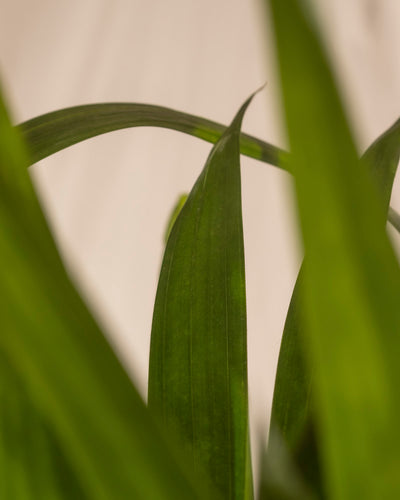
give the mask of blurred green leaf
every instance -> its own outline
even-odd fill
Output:
[[[149,406],[168,427],[177,430],[192,452],[195,468],[200,464],[205,466],[224,498],[240,499],[252,497],[248,422],[246,321],[243,233],[242,224],[239,138],[241,122],[251,97],[242,107],[229,127],[214,147],[201,174],[196,182],[171,231],[165,252],[154,309],[149,370]]]
[[[271,0],[278,50],[288,130],[292,156],[290,160],[295,175],[300,215],[308,266],[304,277],[304,295],[307,351],[315,371],[314,381],[318,428],[329,497],[341,499],[396,498],[400,496],[400,480],[397,472],[400,462],[400,438],[398,427],[400,412],[400,399],[397,388],[400,372],[398,357],[400,349],[400,309],[398,303],[400,288],[400,271],[382,223],[384,209],[364,162],[359,162],[324,53],[319,43],[306,2]]]
[[[70,465],[65,458],[54,435],[27,392],[26,386],[22,383],[4,355],[0,352],[0,434],[1,438],[0,451],[0,499],[39,499],[68,500],[72,498],[87,499]]]
[[[100,330],[72,285],[65,271],[42,213],[26,169],[28,163],[23,146],[15,129],[11,128],[5,109],[0,98],[0,316],[1,320],[0,353],[7,359],[15,374],[8,375],[2,371],[2,403],[9,402],[1,412],[0,458],[5,467],[12,466],[19,475],[18,496],[7,497],[18,500],[28,498],[28,482],[32,477],[32,471],[26,469],[27,460],[23,453],[34,453],[36,445],[29,445],[32,435],[23,436],[25,423],[18,423],[19,413],[26,406],[36,409],[23,416],[34,424],[43,421],[48,429],[43,436],[52,435],[57,443],[65,463],[69,464],[86,497],[96,499],[166,499],[209,498],[211,494],[202,484],[193,482],[190,464],[182,464],[180,453],[170,446],[153,420]],[[44,473],[37,485],[35,499],[44,498],[53,478]],[[29,396],[26,401],[12,394],[14,375]],[[21,438],[19,450],[7,444],[7,439],[17,439]],[[12,481],[7,472],[3,481]],[[11,419],[16,426],[10,429]]]
[[[268,445],[268,449],[263,448],[260,463],[260,478],[258,492],[258,500],[310,500],[316,498],[309,489],[302,476],[296,463],[292,453],[285,440],[277,427],[270,430]]]
[[[312,457],[301,443],[303,432],[313,426],[310,406],[311,384],[311,376],[308,372],[304,358],[304,343],[308,336],[301,330],[304,322],[301,317],[301,312],[303,308],[301,286],[302,288],[302,271],[300,271],[293,293],[288,312],[283,333],[276,376],[271,417],[271,428],[277,427],[291,450],[299,455],[298,462],[304,465],[307,461],[300,451],[304,451],[311,460],[314,468],[318,457]],[[387,210],[400,155],[400,120],[397,120],[391,127],[378,137],[362,156],[361,161],[372,174],[373,179],[379,188],[383,204]],[[394,210],[390,208],[388,218],[395,227],[399,216]],[[400,223],[396,227],[400,232]]]
[[[400,233],[400,214],[390,207],[389,206],[388,219],[389,221],[394,228]]]
[[[146,126],[168,128],[194,136],[215,144],[220,138],[226,129],[224,125],[199,117],[160,106],[134,103],[102,103],[72,107],[48,113],[25,122],[18,126],[29,147],[31,161],[34,163],[65,148],[92,137],[108,132],[131,127]],[[286,153],[278,148],[246,134],[240,134],[240,153],[279,167],[279,156],[285,157]]]

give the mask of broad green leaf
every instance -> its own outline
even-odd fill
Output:
[[[260,463],[261,469],[258,490],[258,500],[313,500],[316,498],[305,482],[295,461],[295,458],[278,428],[275,427],[269,436],[268,449],[263,448]]]
[[[83,499],[87,498],[79,485],[75,474],[63,455],[58,442],[47,423],[31,399],[24,384],[20,380],[5,356],[0,353],[0,460],[0,498],[9,499],[30,499],[69,500],[73,498]]]
[[[307,423],[311,418],[310,411],[311,377],[306,368],[303,343],[307,337],[302,330],[301,312],[303,308],[301,301],[302,272],[300,271],[293,293],[288,312],[283,333],[275,383],[274,394],[271,416],[271,427],[277,427],[291,449],[296,450],[304,428],[313,424]],[[361,160],[367,169],[371,171],[374,181],[380,189],[382,201],[386,210],[389,204],[395,175],[399,161],[400,153],[400,120],[397,120],[391,127],[378,137],[362,156]],[[399,215],[391,208],[387,219],[395,225]],[[300,461],[304,463],[304,457],[300,457]]]
[[[204,488],[193,481],[189,465],[182,465],[180,453],[170,446],[149,413],[107,342],[68,278],[38,203],[26,169],[28,163],[23,146],[15,129],[11,128],[3,105],[0,99],[0,313],[1,320],[0,354],[6,358],[15,373],[1,381],[2,402],[8,400],[11,404],[2,413],[0,444],[0,456],[3,463],[9,466],[14,458],[9,455],[14,448],[6,445],[12,409],[12,376],[20,382],[29,396],[26,405],[34,407],[38,413],[37,418],[34,411],[24,417],[45,422],[49,432],[58,444],[63,460],[70,466],[87,499],[166,499],[209,498],[210,492],[202,494]],[[14,456],[19,474],[28,482],[32,472],[25,470],[26,462]],[[43,490],[35,498],[44,498],[52,478],[44,474],[38,486]],[[15,406],[17,414],[25,403],[16,394]],[[27,498],[27,487],[14,498],[18,500]],[[27,442],[26,453],[33,451]],[[20,441],[21,450],[26,441]]]
[[[229,127],[214,147],[202,172],[196,182],[173,227],[167,243],[154,307],[149,370],[149,408],[170,428],[178,431],[192,454],[194,466],[204,465],[224,498],[239,499],[252,497],[248,423],[246,322],[243,232],[242,227],[239,140],[241,122],[251,97],[242,107]]]
[[[396,498],[400,496],[400,479],[398,473],[400,462],[400,434],[398,428],[400,413],[400,398],[397,387],[400,376],[398,357],[400,349],[400,309],[397,304],[400,291],[400,271],[382,223],[384,209],[365,165],[359,161],[330,71],[306,2],[270,0],[274,20],[288,132],[291,149],[291,166],[295,175],[298,203],[308,267],[304,276],[304,297],[308,360],[314,368],[314,384],[318,433],[322,453],[328,496],[335,499],[374,498]]]
[[[176,130],[216,144],[226,129],[224,125],[196,116],[159,106],[135,103],[101,103],[68,108],[48,113],[25,122],[18,126],[24,137],[29,148],[31,161],[34,163],[65,148],[92,137],[112,131],[131,127],[144,126],[160,127]],[[246,134],[241,134],[240,141],[240,153],[279,167],[279,156],[285,157],[286,153],[278,148]]]

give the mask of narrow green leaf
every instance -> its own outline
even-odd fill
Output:
[[[291,164],[295,175],[299,208],[308,266],[304,278],[304,298],[308,356],[315,369],[314,379],[317,422],[329,498],[354,499],[396,498],[400,496],[400,482],[398,471],[400,460],[400,437],[398,426],[400,415],[400,399],[397,388],[400,377],[398,358],[400,350],[400,310],[397,305],[400,289],[400,271],[382,223],[384,210],[364,164],[359,162],[330,71],[305,2],[270,0],[276,33],[286,115],[292,157]]]
[[[305,342],[307,337],[304,331],[304,317],[303,284],[304,264],[303,264],[297,279],[290,303],[285,323],[281,344],[276,375],[270,424],[270,435],[267,458],[271,462],[275,462],[276,446],[276,441],[283,441],[278,449],[284,448],[291,457],[293,467],[297,467],[297,472],[319,498],[323,498],[319,451],[316,440],[311,394],[312,382],[311,369],[306,365],[305,352]],[[262,476],[263,483],[268,482]]]
[[[131,127],[144,126],[160,127],[176,130],[216,144],[226,129],[224,125],[196,116],[159,106],[134,103],[101,103],[68,108],[48,113],[25,122],[18,126],[28,144],[32,163],[36,162],[65,148],[92,137],[112,131]],[[242,154],[276,166],[280,165],[279,156],[285,157],[286,153],[278,148],[246,134],[241,134],[240,141],[240,150]]]
[[[209,498],[211,492],[202,494],[204,488],[193,482],[190,467],[181,463],[179,453],[171,450],[95,322],[73,287],[64,269],[37,200],[26,169],[28,163],[23,146],[15,129],[11,128],[5,109],[0,98],[0,316],[1,320],[0,353],[10,360],[10,365],[59,445],[61,454],[70,465],[86,496],[92,499],[166,499]],[[9,419],[1,420],[0,453],[3,463],[11,464],[12,458],[10,454],[14,446],[4,446],[9,430],[3,426]],[[20,474],[28,480],[31,474],[14,456]],[[43,476],[42,493],[35,498],[45,498],[48,476]],[[21,500],[27,497],[27,486],[16,499]],[[9,388],[7,379],[0,384],[3,391]],[[27,454],[32,450],[27,443]],[[27,418],[36,418],[32,412]]]
[[[225,498],[240,499],[252,497],[249,455],[247,380],[246,314],[243,235],[242,227],[239,140],[241,122],[251,97],[242,107],[229,127],[214,147],[201,174],[195,184],[172,229],[165,252],[154,309],[151,343],[149,378],[149,406],[168,427],[177,430],[191,451],[195,467],[204,466]]]
[[[45,114],[22,123],[17,127],[22,134],[30,152],[31,163],[34,163],[70,146],[90,138],[109,132],[131,127],[142,126],[150,126],[166,128],[179,131],[210,142],[215,143],[226,130],[226,126],[203,118],[158,106],[134,103],[102,103],[72,107]],[[283,150],[246,134],[240,134],[240,153],[285,170],[290,168],[288,162],[289,154]],[[395,149],[398,136],[394,133],[392,143]],[[377,155],[379,162],[379,151]]]
[[[390,207],[389,206],[388,219],[389,221],[396,230],[400,233],[400,214]]]
[[[287,445],[286,441],[280,433],[278,428],[275,427],[269,435],[268,449],[263,449],[260,462],[261,468],[258,495],[258,500],[310,500],[316,498],[305,482],[298,468],[290,449]]]
[[[300,270],[290,303],[283,333],[276,376],[271,417],[271,427],[277,427],[291,449],[296,450],[304,428],[311,424],[305,424],[311,418],[310,413],[311,376],[307,373],[305,360],[303,343],[307,337],[302,330],[303,322],[300,315],[303,308],[301,293],[302,272]],[[400,153],[400,120],[397,120],[393,125],[377,138],[360,159],[370,172],[380,191],[383,205],[388,208],[395,175],[399,161]],[[394,210],[390,208],[388,219],[396,228],[396,221],[400,219]],[[400,224],[397,224],[397,230],[400,230]],[[303,456],[300,461],[304,461]]]
[[[188,194],[181,194],[178,198],[169,217],[166,231],[164,237],[164,242],[167,243],[170,234],[173,226],[188,197]]]
[[[291,450],[295,449],[301,437],[306,423],[310,416],[309,411],[311,384],[311,378],[305,365],[304,352],[304,335],[302,331],[303,322],[301,316],[303,311],[302,294],[302,270],[301,270],[294,288],[287,315],[283,332],[276,374],[271,415],[271,428],[277,428]]]
[[[394,181],[400,158],[400,118],[392,126],[376,139],[363,155],[362,160],[366,168],[371,170],[374,180],[380,191],[385,210],[388,211]]]

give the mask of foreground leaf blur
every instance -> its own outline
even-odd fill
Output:
[[[87,499],[145,499],[208,498],[210,493],[203,493],[202,484],[192,482],[190,470],[180,462],[179,452],[172,453],[96,323],[73,287],[62,264],[31,184],[26,167],[28,163],[23,145],[17,133],[10,125],[3,103],[0,98],[0,316],[1,320],[0,353],[10,368],[1,370],[1,405],[0,456],[3,474],[1,488],[13,496],[4,497],[17,500],[44,498],[55,485],[55,477],[45,472],[48,446],[51,459],[55,443],[62,457],[58,467],[64,462],[67,467],[58,471],[60,476],[73,475]],[[36,455],[37,445],[29,442],[32,437],[44,440],[43,456]],[[20,417],[36,425],[34,434],[29,433],[29,422],[18,423]],[[35,478],[35,489],[28,487]],[[40,472],[33,478],[33,470]],[[38,466],[43,458],[43,468]],[[8,427],[12,420],[14,427]]]
[[[322,452],[324,476],[327,480],[327,493],[330,498],[345,499],[396,498],[400,496],[400,480],[397,472],[400,462],[400,436],[397,423],[400,417],[400,399],[397,388],[400,377],[398,358],[400,351],[400,310],[397,305],[400,289],[400,271],[383,224],[385,213],[378,193],[364,164],[360,164],[337,93],[306,2],[291,0],[287,2],[271,1],[278,51],[288,132],[291,150],[291,165],[295,175],[299,209],[308,266],[304,278],[304,310],[307,351],[310,363],[314,368],[315,397],[318,437]]]

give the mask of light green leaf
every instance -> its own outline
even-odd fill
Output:
[[[239,142],[240,126],[250,98],[242,107],[230,126],[214,147],[201,174],[195,184],[172,229],[165,252],[154,309],[149,370],[149,406],[168,427],[178,431],[192,453],[195,467],[204,466],[225,498],[236,499],[252,497],[248,424],[246,321],[243,233],[242,225]]]
[[[69,466],[88,499],[166,499],[209,498],[209,491],[193,481],[190,465],[182,465],[180,453],[171,448],[153,420],[100,330],[72,285],[65,271],[33,190],[26,168],[28,162],[19,136],[9,123],[5,109],[0,99],[0,315],[1,321],[0,354],[6,358],[15,374],[8,375],[2,371],[2,402],[8,401],[7,408],[2,409],[0,452],[2,463],[19,469],[21,491],[14,498],[18,500],[28,498],[28,486],[24,487],[23,481],[28,482],[32,476],[21,453],[35,452],[29,444],[21,439],[19,451],[12,457],[15,444],[8,446],[10,419],[15,420],[16,427],[11,430],[12,439],[17,439],[21,428],[10,412],[18,414],[25,406],[36,409],[23,417],[46,424],[45,440],[50,433],[58,444],[63,459]],[[12,404],[13,377],[21,383],[29,398],[25,403],[16,392],[14,410]],[[41,491],[34,498],[44,498],[53,478],[44,474],[35,491]],[[4,481],[11,480],[7,474]]]
[[[359,162],[342,108],[306,2],[270,0],[274,19],[288,132],[291,149],[291,165],[295,175],[299,209],[307,261],[304,283],[304,298],[308,356],[315,371],[314,382],[317,421],[328,494],[333,499],[355,499],[396,498],[400,496],[400,479],[397,471],[400,464],[400,435],[398,428],[400,413],[400,397],[398,392],[400,339],[400,309],[397,304],[400,293],[400,271],[383,225],[384,209],[365,165]]]
[[[305,428],[313,427],[310,411],[311,377],[306,368],[304,357],[304,343],[307,337],[302,328],[301,312],[303,308],[301,287],[302,283],[302,271],[300,271],[293,293],[288,312],[283,333],[275,383],[274,394],[271,416],[271,427],[277,427],[291,450],[298,453],[299,441]],[[376,139],[362,156],[361,161],[370,172],[381,193],[382,202],[387,209],[389,203],[395,175],[399,161],[400,153],[400,120],[397,120],[393,125]],[[400,220],[398,214],[390,208],[388,219],[396,226],[396,221]],[[305,456],[299,456],[299,462],[304,464]],[[396,229],[400,230],[400,223]],[[316,458],[311,459],[314,463]]]
[[[20,380],[5,356],[0,352],[0,498],[9,499],[30,499],[69,500],[73,498],[78,498],[83,500],[87,498],[79,485],[70,465],[66,460],[54,435],[27,392],[26,386]]]
[[[72,145],[92,137],[112,131],[131,127],[144,126],[160,127],[176,130],[216,144],[226,129],[224,125],[199,117],[160,106],[134,103],[102,103],[72,107],[48,113],[25,122],[18,126],[24,137],[29,147],[30,157],[33,163]],[[286,153],[278,148],[246,134],[241,134],[240,141],[240,150],[242,154],[276,166],[280,165],[279,157],[286,157]]]

